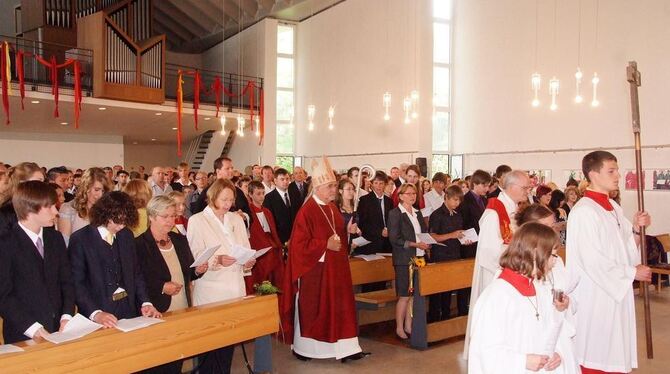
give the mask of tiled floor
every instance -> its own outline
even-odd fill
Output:
[[[345,364],[332,360],[313,360],[309,362],[302,362],[292,358],[289,347],[273,341],[274,373],[289,373],[293,374],[308,373],[328,374],[333,373],[389,374],[396,373],[416,374],[421,373],[467,373],[466,362],[459,357],[463,347],[463,340],[461,339],[436,345],[425,351],[418,351],[396,344],[389,344],[389,336],[385,334],[381,338],[361,338],[360,343],[364,350],[372,352],[372,356],[362,360]],[[635,373],[664,374],[670,373],[670,288],[665,288],[658,295],[653,289],[650,293],[653,336],[655,357],[652,361],[646,358],[642,305],[642,297],[636,296],[637,309],[638,345],[639,368]],[[244,367],[241,350],[236,348],[233,374],[244,374],[248,371]],[[252,344],[248,344],[247,350],[252,360]]]

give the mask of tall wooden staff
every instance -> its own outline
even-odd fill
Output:
[[[637,176],[637,193],[638,211],[644,211],[644,197],[643,193],[644,185],[644,179],[642,165],[640,130],[641,132],[640,122],[638,88],[641,84],[641,75],[637,68],[637,62],[631,61],[626,69],[627,73],[627,80],[630,86],[630,92],[632,115],[632,122],[635,144],[636,172]],[[644,302],[646,346],[647,355],[648,359],[653,359],[653,347],[651,327],[650,307],[647,282],[640,282],[640,288]],[[646,227],[640,226],[640,242],[641,260],[643,265],[647,265],[646,236]]]

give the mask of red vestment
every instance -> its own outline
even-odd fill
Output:
[[[339,340],[357,337],[357,319],[349,264],[347,236],[344,221],[336,206],[332,203],[320,207],[314,198],[309,198],[296,215],[289,245],[289,252],[280,301],[280,313],[285,343],[293,344],[295,309],[295,298],[298,291],[298,279],[300,279],[300,294],[298,300],[301,336],[323,342],[333,343]],[[328,220],[332,223],[334,219],[337,234],[342,240],[339,252],[326,249],[328,238],[334,234]],[[324,262],[318,261],[325,254]]]
[[[253,203],[249,203],[250,211],[254,215],[250,229],[250,242],[251,248],[257,250],[272,247],[267,253],[257,259],[250,276],[245,276],[246,291],[248,295],[254,294],[253,285],[268,280],[274,285],[281,288],[284,269],[284,265],[282,259],[282,249],[281,242],[278,236],[275,221],[270,211],[264,207],[258,208]],[[264,214],[270,229],[270,233],[265,232],[260,221],[256,215],[261,212]]]
[[[495,210],[497,214],[499,219],[499,224],[501,236],[504,244],[509,244],[512,238],[511,221],[506,208],[504,204],[497,198],[490,198],[487,203],[486,209],[490,209]]]

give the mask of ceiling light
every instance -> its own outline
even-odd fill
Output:
[[[205,117],[204,120],[206,121],[208,121],[212,118],[208,117]]]
[[[173,127],[172,130],[177,130],[177,127]]]
[[[137,145],[138,143],[139,142],[135,141],[131,143],[134,145]]]
[[[151,141],[156,141],[156,138],[152,138]]]
[[[106,107],[99,107],[98,110],[103,111],[107,109]]]
[[[41,102],[38,100],[32,100],[31,103],[34,104],[38,104]]]
[[[60,124],[64,126],[69,124],[67,123],[69,122],[61,122]]]
[[[158,112],[154,114],[157,116],[161,116],[162,114],[162,112]]]

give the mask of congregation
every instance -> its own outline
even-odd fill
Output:
[[[427,179],[417,165],[402,164],[374,174],[356,167],[337,173],[326,158],[312,164],[311,176],[303,169],[253,165],[240,172],[229,158],[221,157],[213,163],[214,172],[192,171],[186,162],[174,167],[154,166],[147,175],[143,166],[129,172],[120,166],[71,170],[64,166],[47,169],[31,162],[0,166],[0,309],[5,344],[41,338],[63,329],[76,311],[105,327],[114,327],[120,319],[141,316],[161,318],[162,313],[251,295],[266,280],[282,290],[279,305],[284,342],[289,343],[296,360],[335,358],[345,362],[369,356],[360,346],[348,258],[361,255],[386,254],[392,257],[398,300],[395,309],[395,332],[399,340],[408,339],[412,332],[410,265],[422,257],[430,263],[475,258],[472,288],[456,290],[453,308],[451,291],[430,296],[429,322],[469,315],[464,352],[471,373],[505,373],[543,370],[563,373],[628,372],[636,366],[635,328],[632,294],[632,280],[651,281],[649,268],[639,264],[639,229],[650,224],[650,216],[641,211],[629,222],[618,204],[618,170],[614,155],[599,150],[583,158],[584,181],[570,179],[565,188],[503,164],[492,173],[480,169],[461,179],[440,171]],[[605,239],[598,224],[620,234],[618,243],[627,257],[604,263],[605,252],[586,250],[584,237]],[[234,345],[198,357],[200,373],[230,372]],[[626,331],[614,340],[615,353],[588,349],[588,337],[613,329]],[[260,257],[241,263],[232,255],[236,247],[270,251]],[[606,308],[622,310],[596,324],[578,315],[598,316]],[[182,360],[146,372],[181,373]],[[220,246],[206,263],[190,268],[195,259],[214,246]],[[272,372],[271,358],[258,356],[255,371]],[[258,353],[271,342],[269,335],[255,340]],[[567,244],[568,268],[556,253]],[[363,291],[384,290],[385,284],[364,284]],[[545,332],[557,332],[551,350]]]

